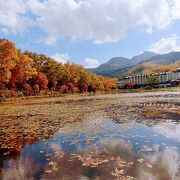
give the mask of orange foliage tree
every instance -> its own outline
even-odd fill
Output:
[[[9,81],[11,77],[11,68],[12,70],[15,66],[18,59],[18,52],[14,44],[5,39],[0,39],[0,89],[2,90]]]
[[[69,62],[64,64],[58,62],[53,59],[46,56],[42,54],[38,54],[27,51],[23,52],[19,51],[13,43],[5,39],[0,39],[0,96],[4,95],[8,97],[16,96],[20,94],[28,96],[31,95],[36,95],[43,92],[53,92],[57,91],[60,93],[81,93],[101,91],[107,92],[116,87],[116,80],[91,73],[88,72],[83,66]]]

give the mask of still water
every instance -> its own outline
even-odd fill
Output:
[[[18,157],[0,160],[2,168],[0,170],[0,179],[4,180],[35,179],[41,179],[84,180],[96,179],[99,180],[123,179],[156,180],[180,180],[180,124],[172,121],[164,122],[152,125],[147,125],[142,123],[138,123],[134,121],[129,121],[125,123],[118,123],[110,119],[104,119],[102,120],[92,120],[66,126],[58,131],[53,137],[31,144],[26,145],[21,153]]]

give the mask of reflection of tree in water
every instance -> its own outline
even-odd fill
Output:
[[[23,179],[19,168],[19,157],[15,160],[16,162],[16,168],[19,176],[21,180]]]
[[[9,157],[8,161],[3,161],[4,165],[4,168],[1,173],[2,179],[12,179],[13,176],[13,180],[26,179],[31,178],[36,179],[40,179],[41,175],[43,175],[45,170],[44,171],[45,163],[45,156],[43,155],[35,154],[33,153],[38,153],[32,149],[29,151],[24,153],[23,151],[20,156],[14,157]]]
[[[3,166],[3,161],[1,157],[0,160],[0,179],[1,177]]]

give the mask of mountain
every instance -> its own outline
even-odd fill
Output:
[[[153,52],[147,51],[139,55],[135,56],[130,60],[133,61],[133,64],[137,64],[143,61],[154,57],[155,56],[157,56],[157,54]]]
[[[121,57],[116,57],[111,59],[106,63],[103,64],[96,68],[90,69],[89,70],[89,71],[102,75],[112,77],[120,77],[127,74],[136,74],[144,72],[146,69],[155,68],[158,66],[160,66],[174,63],[179,60],[180,60],[180,51],[172,52],[171,52],[167,54],[158,54],[148,51],[145,52],[130,59],[129,58]]]
[[[111,59],[107,62],[103,64],[102,64],[96,68],[92,68],[88,69],[90,71],[98,74],[112,77],[116,77],[122,74],[126,71],[131,67],[143,61],[153,57],[154,56],[158,55],[152,52],[147,51],[143,53],[130,59],[129,58],[121,57],[116,57]]]
[[[162,71],[169,71],[174,70],[179,67],[180,67],[180,52],[171,52],[167,54],[158,55],[154,56],[147,60],[143,62],[131,67],[125,74],[131,75],[131,74],[148,73],[154,73]]]
[[[114,70],[119,68],[119,67],[123,68],[127,67],[128,64],[131,63],[130,59],[123,57],[117,57],[113,58],[106,63],[105,63],[101,65],[96,69],[104,71],[110,70],[109,69],[110,67],[113,71],[114,68]]]
[[[134,66],[127,71],[124,75],[128,75],[143,74],[150,74],[154,73],[163,72],[173,71],[180,67],[180,60],[178,60],[173,63],[167,64],[161,64],[157,63],[147,62],[140,64]]]
[[[174,51],[176,52],[171,52],[167,54],[163,54],[154,56],[146,60],[145,62],[154,62],[162,64],[167,64],[172,63],[180,59],[180,51]]]

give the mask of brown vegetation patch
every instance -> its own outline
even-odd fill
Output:
[[[160,119],[158,118],[164,119],[179,120],[180,120],[180,115],[179,110],[175,111],[176,112],[171,112],[170,110],[170,112],[162,110],[148,110],[144,112],[142,112],[142,115],[147,118],[155,118]]]

